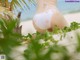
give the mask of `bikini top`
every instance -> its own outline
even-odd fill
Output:
[[[33,20],[35,24],[35,25],[41,29],[47,29],[51,28],[51,19],[53,15],[53,11],[54,10],[50,9],[46,11],[41,13],[36,14],[33,18]]]

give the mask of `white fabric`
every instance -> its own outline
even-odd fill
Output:
[[[52,10],[51,9],[45,12],[39,13],[34,16],[33,20],[37,27],[39,27],[41,29],[47,29],[51,27],[51,18],[53,14]]]

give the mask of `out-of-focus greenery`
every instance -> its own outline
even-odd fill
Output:
[[[65,27],[64,29],[60,29],[57,27],[56,26],[53,32],[49,32],[47,31],[43,34],[38,33],[38,32],[32,35],[28,34],[28,36],[26,36],[27,40],[31,41],[30,42],[28,45],[28,50],[27,48],[24,52],[24,55],[27,60],[71,60],[71,55],[70,57],[69,52],[65,46],[61,46],[57,44],[59,41],[55,40],[52,36],[56,34],[60,34],[61,36],[61,38],[66,36],[66,33],[72,31],[72,30],[76,30],[76,29],[80,28],[80,24],[75,22],[72,22],[70,26],[71,27]],[[77,48],[78,52],[80,49],[80,38],[79,40],[80,36],[78,36],[78,44]]]
[[[28,34],[27,36],[23,36],[20,34],[15,30],[19,22],[19,20],[17,19],[13,19],[12,17],[8,19],[2,18],[0,18],[0,54],[5,54],[7,56],[7,60],[13,60],[9,55],[9,54],[12,50],[12,48],[17,46],[21,46],[21,45],[24,41],[26,45],[27,44],[29,46],[25,48],[28,48],[25,50],[23,55],[26,59],[27,60],[69,60],[71,59],[71,55],[70,57],[69,52],[65,46],[58,45],[58,43],[59,41],[52,37],[54,36],[52,35],[59,34],[61,35],[60,41],[62,38],[63,37],[65,37],[67,32],[69,32],[73,30],[75,30],[79,28],[80,28],[80,24],[75,22],[72,22],[70,26],[71,27],[66,27],[62,29],[60,29],[57,27],[56,26],[53,32],[44,31],[46,32],[42,34],[38,32],[37,32],[33,34]],[[80,37],[78,34],[78,38],[77,42],[78,40],[78,46],[77,44],[76,50],[77,52],[80,51]],[[26,43],[27,41],[28,43]]]
[[[77,43],[77,49],[76,47],[77,52],[80,52],[80,34],[77,34],[77,41],[78,45]]]
[[[18,8],[15,6],[22,7],[20,8],[24,7],[21,5],[26,5],[29,10],[29,6],[28,3],[31,3],[34,4],[35,0],[26,0],[29,2],[27,3],[25,0],[0,0],[0,6],[7,8],[9,8],[10,12],[11,11],[15,8]]]
[[[19,34],[19,33],[15,31],[18,23],[18,19],[14,19],[12,18],[8,19],[0,18],[0,52],[1,54],[5,54],[9,59],[10,60],[9,53],[10,53],[12,48],[16,46],[19,46],[21,43],[21,37],[22,39],[21,34]]]
[[[71,59],[71,55],[70,57],[69,52],[65,46],[58,45],[58,43],[59,41],[54,38],[53,39],[53,35],[58,34],[60,34],[61,38],[60,39],[61,41],[62,37],[65,37],[67,32],[69,32],[73,30],[75,30],[79,28],[80,28],[80,23],[72,22],[70,26],[71,27],[66,27],[62,29],[59,29],[56,25],[54,31],[52,32],[45,31],[45,32],[46,33],[42,34],[38,32],[37,32],[33,34],[29,34],[26,36],[22,36],[19,32],[18,26],[19,22],[19,19],[14,19],[11,17],[8,18],[10,19],[0,18],[0,54],[5,54],[7,58],[7,60],[13,60],[13,58],[11,58],[9,54],[10,54],[11,51],[12,53],[12,49],[17,46],[21,46],[24,41],[28,46],[29,47],[25,47],[28,49],[25,50],[23,55],[26,59],[27,60],[69,60]],[[25,3],[25,0],[11,0],[11,2],[10,2],[7,0],[0,0],[0,6],[5,8],[9,8],[9,11],[12,11],[14,7],[15,9],[17,5],[18,6],[22,8],[22,4],[26,4],[26,5],[29,10],[29,7],[27,3]],[[76,52],[79,53],[80,51],[80,36],[78,33],[77,36],[77,41]],[[29,2],[34,4],[34,0],[28,0]],[[26,43],[27,42],[29,43]]]
[[[68,49],[67,51],[66,47],[58,45],[57,42],[59,41],[56,41],[56,40],[52,38],[53,37],[48,35],[50,34],[46,34],[49,32],[47,32],[44,34],[36,33],[36,37],[34,39],[30,34],[26,37],[30,38],[31,41],[30,42],[28,45],[28,49],[27,49],[24,51],[24,55],[27,60],[69,60],[70,58],[68,54]],[[55,56],[56,53],[58,58],[55,58],[56,54]],[[54,44],[50,45],[50,42]],[[42,40],[42,44],[41,42]],[[53,57],[53,55],[54,55],[54,56]]]

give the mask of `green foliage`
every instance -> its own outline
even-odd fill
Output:
[[[24,55],[27,60],[69,60],[71,58],[69,57],[67,49],[64,46],[60,46],[56,44],[56,41],[53,39],[53,41],[52,41],[52,36],[51,39],[50,38],[47,38],[48,36],[47,33],[46,34],[40,34],[40,33],[36,34],[36,37],[34,39],[30,37],[30,35],[28,37],[30,37],[31,39],[30,40],[32,41],[28,44],[28,49],[25,50],[24,52]],[[51,55],[56,53],[58,55],[60,53],[62,55],[62,58],[60,57],[60,58],[56,58],[54,59],[54,58],[51,58]],[[49,45],[49,42],[46,41],[50,40],[50,43],[51,41],[54,43],[52,46]],[[42,43],[40,44],[40,41],[43,38],[43,41],[44,39],[47,39],[45,40],[45,43]],[[47,37],[45,37],[46,35]],[[48,43],[46,44],[46,43]],[[54,56],[53,56],[54,57]]]
[[[77,49],[76,47],[77,52],[80,52],[80,34],[77,34]]]
[[[30,9],[29,4],[29,3],[35,5],[35,0],[26,0],[29,2],[27,2],[24,0],[9,0],[11,1],[7,0],[0,0],[0,6],[7,8],[9,8],[10,12],[11,11],[17,8],[17,7],[21,7],[19,8],[23,9],[23,6],[26,5],[26,8]]]
[[[27,60],[70,60],[71,58],[69,54],[69,52],[65,46],[63,46],[56,44],[60,41],[57,41],[54,37],[53,39],[53,35],[58,34],[62,35],[61,36],[60,40],[64,37],[65,37],[67,32],[69,32],[73,30],[75,30],[79,28],[80,28],[80,24],[75,22],[72,22],[70,26],[71,27],[66,27],[62,29],[60,29],[57,27],[56,26],[53,32],[44,31],[46,32],[43,34],[42,34],[38,32],[37,32],[33,34],[28,34],[27,36],[23,36],[17,32],[15,30],[18,24],[19,24],[19,20],[17,19],[9,18],[11,19],[5,19],[1,18],[0,21],[0,54],[5,54],[7,56],[7,60],[14,60],[10,58],[9,54],[12,50],[13,47],[19,46],[23,43],[22,42],[30,41],[28,43],[28,47],[26,47],[27,49],[25,50],[23,55],[26,59]],[[77,51],[80,51],[80,37],[78,34],[78,40]]]
[[[5,19],[1,18],[0,21],[0,52],[4,54],[9,58],[9,53],[10,53],[12,48],[16,46],[19,46],[21,43],[21,35],[13,30],[15,29],[17,25],[17,21],[19,20],[15,19]]]
[[[60,34],[61,36],[61,38],[66,36],[66,33],[71,31],[74,30],[79,29],[80,28],[80,24],[75,22],[72,22],[70,26],[71,27],[65,27],[64,29],[60,29],[56,26],[53,32],[49,32],[47,31],[43,34],[41,34],[38,32],[34,34],[35,36],[35,38],[33,38],[33,35],[28,34],[27,38],[31,41],[30,42],[28,45],[28,50],[27,48],[24,52],[24,55],[27,60],[70,60],[71,58],[69,54],[69,52],[65,46],[61,46],[57,44],[59,41],[56,41],[52,36],[56,34]],[[80,50],[80,39],[78,41],[79,46],[78,44],[78,50]],[[60,55],[58,59],[58,57],[56,58],[55,59],[56,56],[54,55],[56,52],[57,56],[58,56],[60,52]],[[40,43],[41,39],[44,43]],[[53,53],[53,58],[51,58],[52,53]],[[50,43],[53,43],[51,46]],[[80,37],[79,35],[78,38],[80,38]]]

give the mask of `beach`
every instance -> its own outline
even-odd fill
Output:
[[[4,60],[8,59],[9,60],[80,60],[80,24],[78,25],[77,23],[79,23],[80,23],[80,7],[80,2],[66,2],[67,0],[34,0],[16,0],[0,0],[0,60]],[[52,31],[54,32],[48,32],[44,31],[47,33],[40,33],[36,32],[36,30],[33,25],[33,16],[34,18],[35,26],[35,28],[37,24],[37,26],[42,29],[46,28],[47,29],[50,31],[54,30]],[[60,29],[60,30],[53,25],[57,25],[61,28],[62,28],[66,25],[70,27],[65,27],[64,29]],[[64,17],[64,18],[57,13],[61,12]],[[66,24],[63,20],[66,20],[67,22]],[[40,21],[35,21],[36,20],[42,20]],[[50,27],[54,28],[55,29],[51,29],[52,28]],[[39,28],[38,32],[40,30]],[[34,15],[37,14],[36,16]],[[51,28],[49,29],[47,28]],[[41,24],[43,25],[40,25]],[[18,34],[19,33],[21,34]],[[34,33],[36,34],[33,34]]]
[[[36,32],[36,31],[32,23],[32,20],[27,20],[29,21],[24,21],[19,24],[22,25],[22,33],[23,35],[27,35],[28,33],[32,33],[31,34]],[[64,15],[64,18],[67,20],[68,24],[69,24],[74,21],[80,23],[80,12],[78,13],[73,13]]]
[[[76,33],[80,33],[80,29],[78,29],[74,31],[68,32],[68,33],[66,33],[66,37],[64,37],[63,39],[58,42],[59,45],[66,46],[69,51],[69,54],[73,54],[73,57],[72,58],[73,58],[73,60],[80,60],[80,58],[79,57],[80,55],[77,54],[73,54],[75,50],[76,47],[77,41],[76,41],[77,39],[76,39]],[[23,35],[27,35],[28,33],[31,33],[32,34],[36,32],[36,30],[35,30],[34,26],[33,27],[32,20],[24,21],[19,24],[22,25],[22,33]],[[25,60],[24,57],[22,55],[24,50],[26,49],[26,45],[24,43],[23,46],[20,46],[13,49],[12,53],[11,54],[12,57],[16,57],[16,58],[14,58],[14,60]],[[71,14],[66,14],[66,15],[64,15],[64,18],[67,20],[68,24],[69,24],[74,21],[80,23],[80,13],[71,13]],[[53,35],[53,36],[55,39],[60,39],[60,35],[58,34],[57,35]],[[17,54],[16,53],[17,53]],[[15,54],[16,54],[16,55]],[[16,56],[17,56],[17,57]]]

